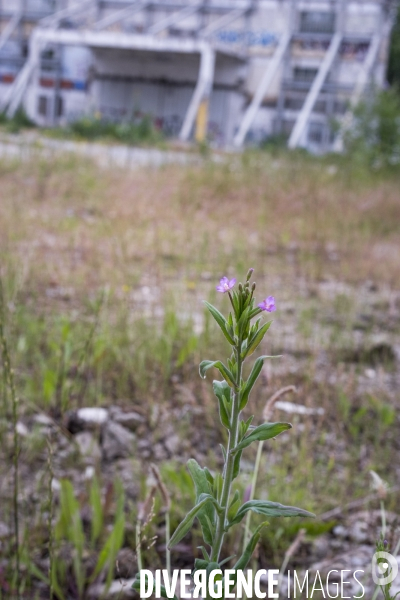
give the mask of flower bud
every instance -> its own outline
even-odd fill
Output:
[[[252,292],[254,292],[256,288],[256,284],[255,281],[252,285]]]
[[[248,272],[246,277],[246,281],[249,281],[251,277],[253,272],[254,272],[254,269],[252,268],[250,268]]]
[[[238,287],[239,291],[239,292],[243,292],[243,287],[242,283],[239,283]]]

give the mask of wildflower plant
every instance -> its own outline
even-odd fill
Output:
[[[268,517],[314,517],[312,513],[299,508],[270,501],[253,499],[242,504],[239,491],[232,492],[232,485],[240,472],[240,464],[243,451],[253,443],[272,439],[293,426],[289,423],[266,423],[256,426],[252,426],[253,416],[244,421],[242,414],[249,401],[250,394],[261,372],[265,360],[276,357],[262,355],[255,360],[249,375],[245,380],[242,367],[258,348],[273,322],[262,323],[262,315],[276,310],[274,297],[270,296],[256,305],[254,296],[256,284],[250,282],[253,272],[250,268],[244,284],[239,283],[235,291],[236,279],[222,278],[215,290],[228,296],[230,303],[230,311],[227,318],[216,308],[206,301],[205,304],[229,344],[231,352],[226,365],[221,360],[203,360],[199,366],[200,377],[205,378],[208,371],[214,367],[223,379],[213,381],[213,390],[218,402],[220,422],[228,431],[227,447],[221,446],[224,462],[222,472],[213,475],[207,467],[201,467],[194,458],[188,461],[188,467],[196,492],[196,503],[177,528],[171,538],[168,548],[172,548],[188,534],[197,518],[201,527],[204,543],[200,548],[203,557],[195,559],[193,574],[198,570],[204,570],[207,574],[207,590],[209,590],[208,579],[213,571],[220,571],[222,566],[234,557],[222,558],[221,552],[225,535],[234,527],[240,524],[249,511]],[[246,568],[260,538],[261,530],[269,523],[265,520],[256,528],[230,572],[229,580],[225,581],[221,571],[219,586],[221,598],[235,589],[238,572]],[[133,586],[135,590],[140,590],[140,572]],[[166,590],[161,585],[161,596],[168,597]]]

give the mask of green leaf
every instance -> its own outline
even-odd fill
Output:
[[[304,517],[315,518],[314,514],[302,509],[295,507],[282,505],[282,504],[274,502],[258,500],[251,500],[253,501],[246,502],[238,511],[234,519],[229,524],[229,528],[233,525],[241,522],[246,513],[250,510],[256,513],[269,517]]]
[[[230,419],[228,411],[226,404],[226,401],[222,398],[218,399],[219,405],[219,413],[221,422],[227,429],[228,431],[230,428]]]
[[[233,567],[235,571],[242,570],[246,568],[250,560],[260,538],[262,529],[270,524],[266,521],[259,525],[251,537],[242,556],[238,559],[237,563]]]
[[[210,561],[209,559],[202,559],[196,558],[194,564],[194,571],[207,569],[208,565]]]
[[[115,563],[117,559],[117,555],[123,544],[125,531],[124,492],[118,480],[117,479],[115,492],[117,499],[115,517],[113,528],[100,553],[97,564],[92,575],[92,580],[94,580],[107,564],[107,568],[106,585],[110,587],[114,573]]]
[[[107,579],[111,583],[112,576],[114,572],[114,566],[117,555],[123,544],[125,528],[125,517],[123,513],[116,521],[112,530],[105,544],[100,553],[97,564],[92,575],[93,579],[97,576],[107,563],[108,565],[108,574]]]
[[[221,361],[213,361],[205,360],[200,363],[199,371],[200,375],[203,379],[206,377],[206,371],[212,367],[217,368],[226,381],[232,388],[237,389],[237,385],[233,375]]]
[[[240,410],[243,410],[247,403],[249,398],[249,395],[253,387],[256,382],[264,364],[264,360],[268,358],[279,358],[276,356],[267,356],[265,355],[258,358],[255,362],[249,377],[243,388],[241,393]]]
[[[229,332],[230,327],[224,316],[219,312],[216,308],[206,301],[204,303],[211,314],[214,318],[227,340],[232,346],[235,345],[235,340]]]
[[[231,559],[235,557],[237,555],[232,555],[228,557],[219,562],[219,567],[221,568],[224,564],[228,563]]]
[[[247,419],[247,421],[241,421],[240,424],[240,438],[238,439],[242,440],[244,436],[247,432],[254,418],[254,414]]]
[[[231,401],[231,389],[226,381],[221,381],[213,380],[213,386],[214,392],[218,399],[219,403],[219,407],[220,419],[223,425],[229,430],[230,426],[230,414],[229,405]]]
[[[259,426],[252,430],[232,451],[232,454],[242,450],[248,446],[255,441],[264,441],[275,437],[284,431],[291,429],[292,425],[288,423],[266,423]]]
[[[242,571],[246,568],[254,552],[261,535],[261,530],[266,526],[270,524],[266,521],[259,525],[254,533],[251,537],[242,555],[238,560],[232,569],[236,572],[231,578],[234,582],[230,591],[232,591],[236,585],[237,579],[237,572]],[[225,585],[224,590],[225,592]]]
[[[204,467],[203,470],[206,476],[207,480],[211,487],[212,487],[214,482],[214,478],[213,476],[207,467]]]
[[[263,339],[266,333],[272,324],[272,320],[262,326],[259,330],[255,332],[251,339],[249,341],[247,347],[243,353],[242,351],[242,359],[251,355],[257,348]]]
[[[101,499],[101,492],[100,487],[98,483],[97,477],[94,477],[92,483],[90,490],[90,505],[92,509],[91,528],[91,542],[93,547],[99,538],[102,532],[103,528],[104,520],[103,509]]]
[[[217,473],[215,476],[214,481],[213,492],[213,496],[217,499],[221,498],[223,483],[223,479],[221,474]]]
[[[233,307],[234,308],[235,318],[237,320],[240,313],[240,303],[238,294],[235,290],[231,295]]]
[[[257,308],[252,309],[249,316],[250,319],[254,318],[256,316],[262,312],[262,311],[259,307],[255,307]]]
[[[209,479],[208,475],[205,469],[202,469],[195,459],[190,459],[187,464],[188,469],[194,483],[196,492],[196,503],[198,503],[202,494],[208,494],[212,495],[213,491]],[[213,533],[209,526],[209,522],[214,522],[214,507],[210,504],[206,504],[197,516],[199,520],[202,529],[204,541],[211,546],[213,538]]]
[[[232,476],[234,480],[239,474],[240,470],[240,464],[242,453],[242,452],[240,449],[236,454],[234,459],[233,474]]]
[[[236,514],[238,510],[240,503],[240,495],[238,490],[236,490],[234,494],[233,498],[229,506],[227,515],[228,517],[228,521],[232,519]]]
[[[171,538],[168,548],[170,549],[182,540],[184,536],[188,533],[191,528],[195,518],[199,515],[199,513],[207,504],[211,502],[215,502],[215,499],[209,494],[200,494],[199,501],[191,511],[189,511],[183,520],[177,528]]]
[[[204,546],[199,546],[198,549],[199,549],[203,552],[202,553],[205,561],[206,559],[207,563],[210,561],[210,558],[207,552],[207,551]]]
[[[238,322],[237,326],[237,330],[238,336],[241,340],[245,338],[246,336],[245,334],[249,327],[250,323],[249,317],[250,309],[246,308],[242,313]]]
[[[219,446],[220,446],[224,461],[226,461],[226,456],[227,452],[225,448],[222,444],[219,444]]]
[[[230,403],[231,399],[231,389],[229,385],[228,385],[226,381],[220,381],[214,380],[213,383],[213,387],[214,393],[218,399],[223,398],[229,403]]]

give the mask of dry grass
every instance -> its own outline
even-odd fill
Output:
[[[214,449],[223,434],[215,425],[215,405],[209,382],[199,382],[197,371],[198,360],[226,355],[224,340],[216,339],[215,328],[205,318],[201,300],[206,298],[223,305],[224,298],[216,299],[215,284],[222,274],[242,277],[250,266],[255,269],[259,295],[275,294],[278,306],[274,326],[265,343],[269,351],[286,355],[265,368],[251,403],[259,420],[268,397],[283,385],[297,385],[296,402],[310,408],[323,407],[326,413],[308,419],[276,410],[273,418],[294,421],[293,434],[271,446],[267,474],[265,463],[261,468],[261,493],[273,499],[322,512],[354,497],[363,496],[371,467],[393,484],[400,475],[397,466],[400,449],[396,435],[398,360],[375,344],[378,335],[390,349],[400,343],[400,178],[355,171],[351,166],[294,155],[277,157],[258,153],[232,157],[226,164],[205,163],[195,167],[169,167],[131,172],[104,170],[71,157],[46,163],[0,164],[0,266],[9,310],[7,327],[21,399],[21,413],[41,409],[60,419],[67,408],[98,403],[116,403],[134,406],[153,423],[155,413],[164,426],[157,430],[152,424],[146,434],[157,445],[165,433],[183,437],[176,456],[182,462],[195,452],[199,460],[219,462]],[[297,530],[289,524],[286,529],[272,528],[265,543],[266,554],[278,564]],[[177,511],[189,500],[184,477],[174,465],[165,465]],[[21,459],[28,473],[36,453],[22,449]],[[247,485],[253,457],[249,451],[242,486]],[[175,416],[187,406],[201,412],[181,418]],[[94,302],[103,290],[104,294],[98,322]],[[1,421],[0,442],[8,425]],[[398,499],[394,494],[391,499],[393,509]]]
[[[348,173],[336,172],[324,164],[310,165],[304,160],[271,161],[269,156],[258,155],[247,159],[248,164],[241,164],[239,157],[226,166],[207,165],[202,168],[185,169],[174,167],[136,172],[103,172],[93,166],[70,159],[49,164],[32,164],[11,168],[3,165],[1,171],[0,210],[0,243],[3,257],[17,268],[25,290],[43,299],[46,289],[60,287],[81,298],[91,291],[107,285],[116,290],[150,280],[159,282],[170,278],[196,281],[201,272],[210,272],[214,277],[228,270],[245,269],[249,263],[256,268],[258,278],[275,275],[287,282],[303,276],[310,280],[333,278],[355,283],[368,279],[391,285],[400,279],[398,255],[400,244],[400,209],[398,179],[353,181]]]

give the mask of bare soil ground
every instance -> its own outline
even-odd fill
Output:
[[[346,553],[368,557],[381,528],[380,499],[371,488],[371,469],[387,482],[384,502],[388,524],[387,536],[394,547],[399,539],[400,421],[400,189],[398,176],[355,171],[352,166],[333,161],[252,153],[226,159],[226,163],[148,168],[133,172],[99,167],[76,157],[0,163],[0,264],[5,303],[6,332],[19,398],[19,509],[21,570],[26,598],[48,598],[49,554],[54,553],[61,599],[89,598],[94,586],[121,577],[132,577],[137,570],[135,528],[138,513],[154,485],[149,463],[157,463],[172,499],[172,528],[194,501],[190,481],[184,465],[191,456],[215,470],[221,466],[219,445],[225,434],[218,424],[211,380],[201,381],[197,370],[200,359],[226,358],[227,346],[203,310],[202,299],[216,303],[223,312],[229,305],[214,290],[221,275],[241,278],[253,266],[260,300],[274,294],[278,307],[262,353],[283,355],[265,367],[248,411],[260,423],[267,398],[283,386],[294,385],[298,391],[275,408],[274,420],[291,420],[295,428],[264,448],[257,496],[307,508],[321,517],[312,523],[277,520],[267,529],[257,553],[255,568],[278,567],[301,527],[307,530],[288,567],[306,568]],[[15,587],[14,483],[11,399],[3,380],[0,398],[1,481],[0,552],[0,598],[13,598]],[[159,492],[141,542],[145,564],[157,569],[165,564],[165,513]],[[196,534],[180,543],[172,557],[174,567],[189,566],[201,540]],[[255,450],[244,454],[238,489],[245,495],[254,466]],[[76,413],[82,407],[102,407],[108,410],[106,422],[88,423]],[[116,555],[97,568],[108,539],[115,532]],[[236,553],[242,541],[231,537],[226,542],[226,556]],[[117,536],[121,513],[124,520],[123,535]],[[73,529],[75,513],[81,525]]]

